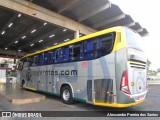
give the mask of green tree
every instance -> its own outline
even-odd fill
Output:
[[[151,62],[148,58],[147,60],[147,71],[148,71],[151,65]]]
[[[156,76],[157,75],[157,71],[153,70],[149,70],[148,73],[149,76]]]
[[[160,72],[160,68],[158,68],[157,71],[158,74]]]

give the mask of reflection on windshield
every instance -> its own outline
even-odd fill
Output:
[[[142,41],[141,36],[137,33],[135,33],[135,32],[128,28],[124,29],[126,30],[126,35],[127,47],[135,48],[141,50],[142,50],[143,46],[142,48]]]

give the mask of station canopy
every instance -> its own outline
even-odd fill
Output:
[[[2,0],[0,2],[0,55],[16,55],[20,56],[29,53],[33,52],[70,40],[74,38],[75,31],[73,26],[70,27],[68,24],[64,24],[60,23],[61,18],[65,22],[67,18],[68,23],[84,26],[79,28],[81,28],[79,36],[86,34],[85,29],[92,32],[116,26],[125,26],[130,28],[134,30],[139,33],[142,37],[147,35],[148,31],[136,21],[133,20],[131,16],[126,14],[116,5],[107,0],[18,0],[4,0],[2,4]],[[58,15],[58,13],[60,17],[52,15],[52,13]],[[50,17],[45,17],[44,15],[48,15]],[[22,9],[18,5],[22,5]],[[56,22],[54,25],[54,18]],[[14,7],[14,4],[18,6]],[[40,15],[42,17],[36,17]],[[27,10],[25,8],[26,6]]]

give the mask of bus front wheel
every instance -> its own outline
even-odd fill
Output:
[[[62,87],[61,92],[61,97],[62,101],[66,104],[72,104],[73,102],[72,90],[71,90],[70,86],[66,85]]]
[[[23,90],[25,82],[23,79],[21,83],[21,87]]]

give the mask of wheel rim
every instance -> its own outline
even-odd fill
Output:
[[[63,99],[66,101],[68,101],[70,97],[70,92],[68,90],[64,90],[63,93]]]

